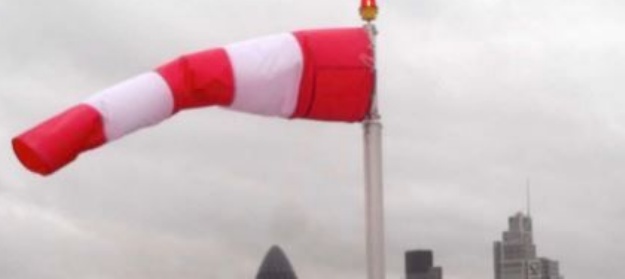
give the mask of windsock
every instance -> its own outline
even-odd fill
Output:
[[[51,174],[75,159],[80,153],[99,146],[145,127],[157,124],[181,110],[209,106],[218,106],[249,113],[293,119],[298,118],[324,121],[357,122],[365,119],[371,104],[374,77],[372,59],[373,54],[369,34],[362,28],[333,29],[301,31],[268,36],[182,56],[149,72],[144,73],[99,92],[80,104],[76,105],[18,136],[12,140],[13,149],[23,165],[31,171],[44,175]]]

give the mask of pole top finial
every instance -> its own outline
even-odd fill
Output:
[[[365,21],[370,22],[375,20],[377,16],[378,12],[378,7],[376,4],[376,0],[361,0],[361,5],[359,10],[360,12],[361,18]]]

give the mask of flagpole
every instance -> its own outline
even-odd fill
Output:
[[[374,1],[368,1],[364,1],[360,9],[361,15],[366,22],[365,28],[369,33],[371,40],[373,55],[370,62],[372,62],[372,69],[376,78],[374,86],[371,108],[367,117],[363,123],[364,139],[365,183],[366,236],[367,272],[367,279],[385,279],[385,248],[384,225],[384,213],[382,159],[382,126],[381,117],[379,113],[377,99],[377,73],[375,60],[376,58],[376,41],[377,31],[375,26],[372,22],[375,18],[377,14],[377,8]]]

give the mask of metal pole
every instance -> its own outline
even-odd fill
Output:
[[[385,279],[385,254],[384,231],[384,213],[383,190],[382,165],[382,125],[377,106],[377,76],[374,88],[371,109],[367,118],[363,123],[364,133],[365,186],[366,208],[367,275],[368,279]],[[372,68],[376,77],[375,54],[376,49],[375,40],[377,33],[375,26],[369,21],[365,27],[370,34],[374,56],[372,58]]]

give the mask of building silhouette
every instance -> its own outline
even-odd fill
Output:
[[[558,262],[544,257],[537,257],[536,246],[533,241],[532,218],[520,212],[508,218],[508,230],[502,233],[502,240],[494,242],[494,267],[495,279],[561,279],[565,278],[560,275]]]
[[[263,260],[259,269],[256,279],[298,279],[290,263],[285,254],[280,247],[274,245],[270,249]]]
[[[442,268],[433,266],[433,254],[431,250],[413,250],[405,252],[405,267],[406,279],[442,279]]]

